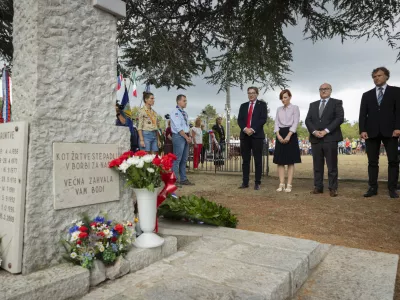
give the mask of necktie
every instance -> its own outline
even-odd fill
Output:
[[[383,98],[383,88],[381,87],[378,88],[379,91],[378,96],[378,100],[377,98],[378,102],[379,107],[380,106]]]
[[[251,122],[252,116],[254,105],[254,101],[250,101],[250,107],[248,111],[247,122],[246,126],[247,128],[251,128]]]
[[[326,100],[323,99],[319,109],[319,117],[321,118],[323,112],[325,107]]]

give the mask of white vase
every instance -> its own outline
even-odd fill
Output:
[[[140,228],[144,232],[135,240],[134,245],[139,248],[153,248],[161,246],[164,242],[164,239],[154,233],[157,215],[157,199],[159,188],[156,188],[154,192],[152,192],[144,188],[145,189],[132,189],[136,195],[138,206]]]

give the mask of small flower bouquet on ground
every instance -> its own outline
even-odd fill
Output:
[[[117,222],[109,220],[104,216],[98,216],[91,220],[85,215],[82,221],[74,221],[69,229],[68,238],[62,242],[67,253],[64,257],[69,260],[86,268],[90,269],[93,265],[95,259],[101,260],[106,264],[112,264],[120,256],[126,253],[132,245],[135,235],[134,227],[132,222]]]
[[[133,152],[129,151],[122,154],[119,158],[112,160],[109,164],[109,168],[115,168],[126,176],[127,181],[127,185],[137,189],[141,189],[145,188],[152,192],[156,188],[161,187],[162,178],[162,174],[171,172],[173,162],[176,158],[175,154],[170,153],[161,157],[154,155],[148,154],[144,151]]]

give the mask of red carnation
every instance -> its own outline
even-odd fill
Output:
[[[113,168],[113,167],[117,166],[117,159],[112,160],[109,164],[109,168]]]
[[[126,154],[126,156],[131,157],[135,155],[136,154],[132,151],[128,151],[122,154],[125,156]]]
[[[91,224],[90,222],[90,227],[94,226],[95,228],[97,225],[97,223],[96,222],[92,222]]]
[[[152,163],[156,166],[160,166],[162,161],[157,155],[153,160]]]
[[[117,237],[112,237],[111,240],[112,242],[116,242],[117,241]]]
[[[166,161],[164,161],[162,165],[162,169],[166,171],[168,171],[172,168],[173,164],[172,161],[168,160]]]
[[[137,156],[142,157],[148,154],[146,153],[148,152],[141,150],[139,151],[138,151],[133,155]]]
[[[124,229],[123,225],[119,224],[118,224],[114,227],[115,231],[116,231],[121,235],[123,233]]]
[[[98,232],[97,235],[103,237],[105,236],[104,232],[100,231],[102,232]]]
[[[176,155],[172,153],[168,153],[167,156],[168,157],[172,160],[173,160],[173,161],[177,159]]]
[[[84,238],[88,237],[88,233],[84,232],[80,232],[79,236],[77,236],[81,239],[85,239]]]
[[[84,226],[81,226],[79,229],[79,231],[84,232],[88,231],[88,228]]]
[[[76,244],[81,245],[82,241],[81,240],[77,240]]]

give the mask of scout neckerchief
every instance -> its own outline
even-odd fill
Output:
[[[146,107],[145,106],[145,111],[147,115],[151,120],[154,125],[157,125],[157,120],[156,122],[155,116],[154,109],[153,111],[150,107],[151,113],[150,115],[149,113]]]
[[[176,108],[180,111],[184,118],[186,125],[188,125],[188,120],[187,119],[186,112],[184,112],[177,104]]]

